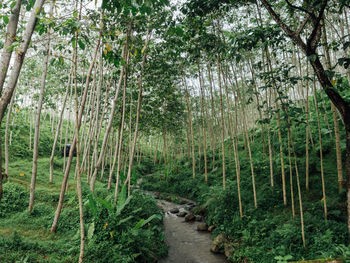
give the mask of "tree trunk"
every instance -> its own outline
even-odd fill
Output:
[[[192,170],[193,178],[195,178],[195,174],[196,164],[195,157],[194,140],[194,136],[192,120],[192,114],[191,105],[190,96],[187,85],[186,80],[185,78],[184,80],[184,84],[186,91],[186,100],[188,115],[188,120],[190,128],[191,143],[192,161]]]
[[[15,90],[8,109],[6,122],[5,135],[4,141],[5,147],[5,174],[8,175],[9,163],[9,141],[8,134],[10,126],[10,119],[12,111],[15,98],[16,88]]]
[[[114,171],[117,158],[117,155],[119,151],[119,147],[120,135],[121,131],[120,133],[122,127],[120,126],[118,130],[118,135],[115,141],[114,151],[112,164],[109,175],[108,180],[107,189],[111,189],[112,178],[113,176]]]
[[[347,141],[346,140],[347,145],[346,164],[347,192],[347,202],[348,224],[348,230],[350,233],[350,104],[343,98],[341,96],[334,87],[325,71],[323,66],[316,51],[317,46],[319,38],[317,38],[321,32],[321,28],[322,24],[320,20],[315,24],[311,34],[308,43],[304,43],[300,36],[293,31],[285,24],[267,1],[268,0],[261,0],[261,1],[269,13],[276,22],[283,30],[301,49],[310,59],[310,62],[314,70],[323,89],[329,98],[334,104],[340,113],[343,119],[345,126]],[[327,1],[322,2],[323,11],[319,14],[319,18],[323,18],[323,12],[327,5]]]
[[[0,99],[0,127],[3,120],[4,114],[11,99],[16,86],[21,69],[24,61],[25,55],[29,46],[31,39],[37,20],[37,15],[40,13],[45,0],[37,0],[34,6],[32,11],[23,36],[22,41],[16,56],[13,67],[11,72],[6,90],[3,93]],[[2,198],[2,181],[3,177],[2,172],[0,173],[0,202]],[[2,154],[0,151],[0,172],[2,170]],[[2,144],[2,140],[0,140],[0,144]]]
[[[122,109],[122,113],[120,129],[120,136],[118,144],[119,145],[118,152],[117,172],[116,179],[116,184],[114,198],[115,204],[117,201],[119,189],[120,174],[121,162],[121,157],[123,145],[124,126],[125,122],[126,102],[126,92],[128,77],[128,72],[127,68],[129,57],[129,52],[126,52],[124,55],[126,63],[126,66],[124,70],[124,80]],[[127,42],[128,40],[128,35],[126,41]]]
[[[94,190],[95,183],[97,176],[97,174],[105,154],[107,144],[109,137],[110,132],[112,128],[115,112],[117,102],[120,90],[122,83],[124,71],[126,70],[126,66],[121,66],[119,80],[118,84],[112,104],[111,114],[110,115],[108,123],[107,128],[104,135],[102,146],[98,160],[94,169],[94,171],[91,179],[91,183],[90,187],[93,192]],[[122,57],[124,57],[127,51],[128,41],[126,40],[124,44],[124,47],[122,53]]]
[[[142,63],[138,82],[139,89],[137,105],[136,114],[136,121],[132,144],[130,149],[129,158],[129,164],[127,178],[125,183],[128,183],[128,196],[130,196],[131,192],[130,185],[131,187],[131,175],[134,158],[134,154],[135,148],[137,142],[138,130],[140,114],[141,109],[143,85],[142,85],[144,68],[146,61],[146,50],[148,47],[149,42],[151,35],[150,31],[147,35],[147,38],[144,46],[143,53]]]
[[[227,84],[225,82],[225,91],[228,109],[229,109],[228,114],[228,121],[229,131],[232,138],[232,143],[234,155],[235,163],[236,174],[237,184],[237,188],[239,207],[240,217],[242,220],[243,216],[243,213],[241,196],[240,177],[240,169],[239,152],[238,152],[236,140],[237,136],[235,130],[230,112],[230,109],[232,109],[231,102],[229,97],[228,88]],[[228,77],[228,73],[226,77],[227,79]],[[235,87],[238,88],[238,86]],[[236,84],[237,86],[237,81]]]
[[[66,103],[69,93],[69,91],[71,84],[73,69],[73,64],[71,70],[69,77],[68,83],[63,101],[62,109],[61,110],[58,124],[56,128],[56,132],[52,148],[52,150],[50,158],[50,169],[49,182],[52,183],[53,181],[53,165],[58,138],[60,130],[62,131],[62,127],[63,117],[65,109]]]
[[[50,27],[47,34],[48,38],[46,48],[46,54],[44,62],[43,75],[42,73],[41,87],[39,97],[37,113],[35,125],[35,132],[33,150],[33,154],[32,175],[30,189],[29,209],[28,207],[29,214],[32,210],[34,205],[35,190],[37,171],[37,163],[39,147],[40,129],[40,120],[45,89],[47,73],[48,68],[48,64],[50,56],[51,38]],[[54,7],[55,1],[52,1],[50,9],[50,18],[52,18]]]
[[[79,121],[79,110],[78,101],[77,82],[78,82],[77,75],[77,61],[78,31],[75,34],[75,50],[74,71],[75,89],[74,87],[75,95],[75,117],[76,123],[75,130],[76,152],[76,162],[77,184],[77,191],[79,206],[80,231],[80,246],[79,263],[82,263],[83,261],[85,242],[85,234],[84,221],[83,210],[82,187],[81,183],[80,162],[80,155],[79,134],[79,130],[80,126],[78,125]],[[82,0],[80,2],[79,22],[81,20],[82,6]],[[70,151],[70,159],[72,154]]]
[[[218,56],[218,79],[219,87],[220,101],[221,121],[221,130],[222,150],[222,170],[223,186],[224,191],[226,188],[226,181],[225,154],[225,127],[224,116],[223,101],[222,86],[221,77],[222,73],[220,56]]]
[[[338,181],[338,185],[339,193],[342,189],[343,174],[342,161],[341,155],[340,138],[339,126],[338,122],[336,109],[333,103],[331,101],[331,109],[333,117],[334,128],[335,138],[336,153],[337,163]],[[324,45],[324,46],[326,65],[327,70],[331,70],[332,67],[331,62],[330,53],[329,55],[328,41],[326,33],[326,28],[324,23],[323,28],[323,33],[322,38]]]
[[[321,131],[320,118],[319,113],[317,96],[316,89],[316,80],[314,80],[313,84],[314,94],[315,106],[316,110],[318,127],[319,140],[320,152],[319,150],[320,158],[321,172],[322,192],[323,196],[322,199],[324,206],[324,214],[326,221],[327,219],[327,211],[326,198],[325,185],[324,174],[323,159],[322,140],[322,135]]]
[[[74,136],[71,146],[69,154],[68,160],[64,174],[58,203],[54,219],[51,227],[50,232],[55,232],[60,214],[62,209],[65,192],[67,185],[69,173],[73,158],[73,154],[76,146],[76,139]],[[92,70],[93,70],[96,59],[98,52],[101,40],[102,33],[102,29],[101,27],[98,39],[96,45],[94,54],[87,76],[85,86],[82,97],[80,105],[78,120],[76,124],[77,127],[80,131],[80,129],[82,118],[84,111],[87,98]]]
[[[213,135],[214,135],[214,127],[216,120],[216,113],[214,101],[213,88],[212,78],[210,66],[208,63],[207,67],[209,82],[210,99],[211,103],[211,112],[212,122],[211,120],[212,125]],[[216,168],[215,167],[215,161],[216,143],[216,137],[217,136],[213,136],[212,143],[213,141],[212,150],[213,154],[212,165],[212,169]]]
[[[0,95],[2,92],[3,88],[7,74],[12,54],[12,50],[11,45],[15,42],[17,29],[19,18],[21,7],[21,0],[16,0],[16,4],[15,5],[11,11],[11,14],[7,28],[6,36],[0,63]]]
[[[207,161],[207,139],[206,126],[206,122],[205,124],[206,117],[204,109],[205,99],[204,88],[202,72],[201,71],[199,61],[197,61],[198,71],[199,75],[199,79],[201,95],[201,109],[202,125],[204,144],[203,148],[204,158],[205,180],[206,184],[208,181]]]

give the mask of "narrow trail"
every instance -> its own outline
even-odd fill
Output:
[[[180,205],[161,200],[157,203],[165,212],[164,220],[165,234],[165,240],[170,249],[167,257],[159,261],[159,263],[228,263],[224,255],[214,254],[210,252],[211,242],[211,234],[207,232],[203,232],[197,231],[197,226],[199,222],[194,221],[192,222],[185,222],[183,217],[179,217],[175,214],[170,213],[169,210],[177,207],[180,211],[184,210],[185,205]]]

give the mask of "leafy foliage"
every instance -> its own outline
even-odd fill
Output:
[[[167,251],[166,246],[157,244],[157,240],[164,240],[161,224],[162,218],[160,211],[153,199],[137,192],[126,198],[126,187],[124,187],[120,193],[118,201],[116,205],[104,199],[89,195],[89,200],[87,204],[92,215],[92,220],[89,226],[88,233],[88,239],[87,258],[93,261],[97,256],[100,262],[155,262],[161,257],[165,255]]]

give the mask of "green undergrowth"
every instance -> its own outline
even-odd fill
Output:
[[[11,162],[8,181],[4,185],[3,199],[0,203],[0,262],[77,262],[80,248],[80,237],[78,199],[76,193],[76,187],[73,171],[70,175],[67,192],[65,196],[63,209],[57,227],[56,233],[49,233],[58,201],[62,178],[62,167],[63,161],[60,157],[55,160],[54,182],[49,184],[49,158],[41,158],[38,162],[38,173],[35,196],[35,205],[32,212],[28,213],[29,190],[31,173],[31,162],[24,159]],[[136,191],[127,199],[125,188],[120,195],[118,203],[114,205],[114,192],[107,190],[106,183],[96,182],[95,194],[91,193],[88,185],[82,179],[85,228],[86,239],[85,244],[85,257],[84,262],[106,262],[156,262],[160,257],[164,257],[167,253],[167,247],[165,246],[162,222],[162,213],[153,198]]]

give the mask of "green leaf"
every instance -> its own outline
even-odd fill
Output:
[[[85,50],[85,45],[83,41],[82,40],[78,40],[78,44],[80,48],[80,49]]]
[[[147,224],[154,219],[158,219],[161,220],[162,218],[159,214],[155,214],[151,216],[147,219],[146,220],[142,219],[135,225],[133,229],[136,230],[141,228]]]
[[[13,9],[15,7],[16,3],[16,1],[13,1],[10,6],[10,9]]]
[[[117,205],[117,209],[118,209],[125,203],[127,196],[126,189],[126,185],[124,185],[121,190],[121,191],[118,196]]]
[[[117,211],[116,216],[119,216],[125,207],[130,201],[132,197],[133,196],[129,196],[125,201],[125,202],[118,207],[117,206]]]
[[[74,49],[76,45],[75,38],[74,36],[71,40],[72,46]]]
[[[119,221],[117,225],[121,225],[121,224],[126,222],[132,219],[133,217],[134,216],[130,216],[128,217],[123,219]]]
[[[89,196],[89,203],[88,201],[87,205],[90,209],[94,217],[95,216],[96,218],[97,214],[97,206],[93,195],[91,193]]]
[[[95,229],[95,223],[94,222],[89,225],[88,234],[87,235],[88,239],[91,239],[93,236]]]
[[[315,54],[313,54],[309,56],[308,57],[309,60],[314,62],[315,60],[316,62],[317,55]]]
[[[3,16],[3,20],[6,26],[9,22],[9,17],[7,16]]]
[[[97,197],[96,200],[105,208],[110,211],[114,210],[113,209],[113,204],[101,198]]]

